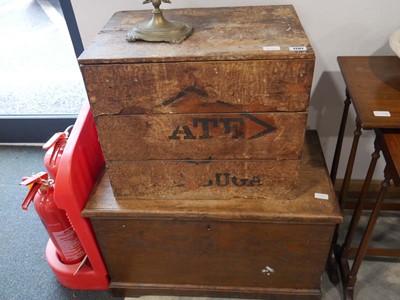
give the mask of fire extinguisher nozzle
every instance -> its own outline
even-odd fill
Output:
[[[28,208],[30,204],[33,200],[36,194],[40,188],[41,187],[41,183],[35,182],[30,188],[30,189],[28,193],[21,206],[23,210],[28,210]]]
[[[48,174],[45,172],[40,172],[30,177],[24,177],[22,178],[22,182],[19,184],[22,185],[29,186],[29,191],[22,204],[22,209],[27,211],[30,204],[33,200],[36,194],[41,187],[44,183],[44,182],[48,181]]]

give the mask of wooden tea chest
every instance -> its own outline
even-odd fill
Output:
[[[181,44],[137,42],[128,44],[124,38],[132,24],[150,18],[150,11],[121,12],[115,14],[79,59],[82,71],[114,194],[118,199],[134,195],[136,199],[178,199],[287,198],[296,197],[314,64],[314,53],[292,6],[264,6],[254,7],[188,9],[164,11],[167,18],[184,22],[193,26],[195,32]]]
[[[332,235],[336,224],[343,222],[325,165],[317,134],[313,132],[307,132],[301,171],[298,196],[291,200],[280,199],[251,201],[241,198],[225,200],[141,200],[130,198],[116,200],[113,194],[107,172],[102,176],[82,214],[90,218],[111,280],[110,287],[116,296],[165,295],[254,298],[269,299],[321,299],[320,282],[331,243]],[[327,199],[314,198],[316,193],[324,194]]]

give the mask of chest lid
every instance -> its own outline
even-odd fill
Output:
[[[165,10],[164,14],[166,18],[186,23],[193,27],[193,34],[180,44],[156,43],[138,41],[131,43],[126,41],[125,37],[133,24],[148,19],[151,14],[151,10],[135,11],[124,11],[115,13],[102,30],[89,45],[79,59],[80,64],[138,63],[194,61],[240,60],[289,59],[314,59],[314,53],[312,48],[293,6],[289,5],[270,6],[179,9]]]

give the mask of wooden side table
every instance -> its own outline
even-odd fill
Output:
[[[362,133],[362,129],[379,131],[381,129],[396,128],[400,128],[400,59],[396,57],[386,56],[374,56],[372,57],[339,57],[338,62],[344,79],[346,83],[346,99],[331,171],[331,181],[335,183],[342,145],[350,104],[353,103],[356,114],[356,128],[344,178],[339,197],[339,206],[343,210],[348,197],[348,191],[352,173],[359,140]],[[360,208],[355,210],[355,214],[361,214],[362,205],[371,181],[379,155],[381,144],[377,138],[375,144],[375,148],[367,175],[359,198]],[[331,281],[337,283],[339,279],[334,276],[336,257],[341,255],[340,248],[337,244],[338,232],[338,226],[333,237],[330,259],[328,261],[328,269]],[[357,217],[353,217],[352,226],[357,226],[358,221]],[[347,243],[351,243],[352,235],[349,233]],[[353,296],[348,293],[345,290],[345,296]],[[360,255],[360,264],[364,255]],[[347,290],[349,285],[347,282],[345,285]],[[342,274],[347,272],[342,270]],[[355,283],[354,278],[353,288]]]
[[[357,279],[357,275],[363,259],[367,253],[372,256],[385,256],[400,257],[400,249],[386,249],[388,248],[373,249],[368,253],[368,245],[376,223],[379,213],[381,210],[387,189],[392,181],[395,186],[400,186],[400,130],[388,131],[384,131],[376,130],[375,150],[372,156],[371,163],[368,171],[368,175],[364,183],[361,193],[354,211],[348,231],[343,245],[339,254],[340,261],[339,264],[342,280],[343,290],[345,299],[353,299],[354,287]],[[372,211],[366,228],[360,244],[357,249],[351,269],[348,261],[351,253],[351,247],[354,235],[356,231],[362,212],[365,201],[365,196],[371,181],[372,176],[371,173],[375,167],[376,161],[379,157],[380,150],[382,152],[386,162],[386,166],[384,172],[384,180],[382,181],[381,188]]]
[[[344,79],[346,84],[346,98],[338,138],[331,170],[331,178],[333,183],[335,183],[342,145],[350,104],[353,103],[357,117],[356,118],[356,127],[352,146],[339,199],[342,210],[347,199],[349,185],[353,168],[359,140],[362,128],[366,130],[388,128],[400,128],[400,58],[393,56],[373,56],[371,57],[338,57],[338,62]],[[390,116],[387,116],[389,111]]]

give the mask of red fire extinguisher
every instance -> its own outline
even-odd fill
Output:
[[[56,133],[44,144],[42,148],[47,151],[44,157],[44,163],[50,177],[54,179],[56,178],[56,176],[61,157],[63,153],[69,136],[72,130],[73,126],[73,125],[67,127],[65,131]]]
[[[22,205],[22,209],[27,210],[30,203],[34,201],[35,209],[46,229],[55,247],[61,261],[65,264],[74,264],[82,261],[85,256],[84,250],[73,228],[72,227],[64,210],[59,209],[56,205],[53,197],[54,191],[54,180],[49,179],[47,172],[41,172],[29,177],[23,178],[23,181],[19,184],[29,186],[29,192]]]

